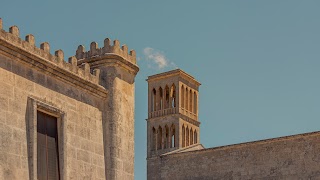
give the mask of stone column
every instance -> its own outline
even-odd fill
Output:
[[[171,130],[170,126],[171,128],[171,124],[169,127],[168,138],[168,143],[167,141],[168,145],[168,148],[171,148],[171,136],[172,132],[171,134]]]
[[[165,135],[166,130],[164,125],[162,128],[162,134],[161,145],[161,149],[164,149],[164,139],[166,138]]]

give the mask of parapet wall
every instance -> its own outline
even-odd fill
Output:
[[[320,169],[319,165],[320,159],[320,132],[309,133],[290,136],[239,144],[219,147],[181,153],[170,154],[148,159],[148,180],[160,180],[173,179],[177,180],[206,179],[265,179],[320,179]]]
[[[19,33],[19,28],[16,26],[11,26],[8,33],[2,29],[2,20],[0,17],[0,40],[4,41],[14,46],[19,48],[27,53],[37,56],[61,69],[79,77],[80,78],[90,82],[94,84],[99,84],[99,79],[100,69],[94,69],[92,75],[91,72],[90,67],[88,63],[85,63],[80,66],[80,69],[77,65],[77,58],[73,56],[69,58],[67,63],[64,59],[64,52],[61,50],[57,50],[54,55],[50,54],[50,47],[49,43],[45,42],[40,44],[40,48],[35,46],[35,37],[31,34],[27,35],[24,40],[21,39]]]
[[[136,64],[136,54],[134,50],[130,50],[129,54],[128,52],[128,48],[126,45],[122,45],[120,48],[120,43],[118,40],[114,40],[112,46],[111,44],[111,40],[108,38],[107,37],[104,41],[104,46],[101,48],[99,48],[97,43],[96,42],[92,42],[90,45],[90,49],[89,51],[85,51],[85,47],[82,45],[78,46],[78,48],[76,52],[76,58],[79,60],[85,59],[98,57],[102,57],[108,54],[110,55],[111,54],[117,55],[122,57],[133,64]]]

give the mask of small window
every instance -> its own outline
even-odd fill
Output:
[[[49,115],[39,111],[37,113],[37,174],[38,180],[60,180],[59,169],[59,164],[58,141],[57,118]]]

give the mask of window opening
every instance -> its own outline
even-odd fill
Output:
[[[162,110],[163,108],[163,91],[161,87],[159,89],[159,109],[157,110]]]
[[[187,126],[186,131],[186,146],[189,146],[189,128]]]
[[[49,115],[39,111],[37,113],[37,174],[38,180],[60,179],[59,172],[59,164],[58,141],[57,118]]]
[[[182,84],[181,89],[181,107],[184,108],[184,105],[185,101],[184,103],[185,99],[184,91],[184,87]]]
[[[170,87],[166,86],[165,91],[165,109],[169,108],[169,101],[170,103],[169,98],[169,88]]]
[[[151,105],[151,110],[152,112],[155,111],[156,105],[156,90],[154,89],[153,88],[152,93],[151,102],[152,100]]]
[[[155,150],[156,148],[156,131],[154,127],[152,129],[152,150]]]
[[[158,131],[158,136],[157,140],[158,144],[157,148],[158,150],[162,149],[162,130],[161,126],[159,126]]]
[[[182,147],[185,147],[185,128],[183,124],[182,129]]]
[[[174,147],[175,147],[175,128],[174,123],[171,127],[171,148]]]
[[[176,94],[175,85],[173,84],[171,88],[171,99],[172,97],[171,106],[172,108],[176,107]]]
[[[194,144],[193,143],[193,138],[194,134],[193,136],[193,131],[191,127],[190,132],[190,145]]]

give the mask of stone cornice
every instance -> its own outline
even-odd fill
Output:
[[[112,53],[107,53],[102,56],[99,56],[91,57],[88,59],[82,59],[78,60],[78,65],[80,65],[84,63],[89,63],[91,68],[97,68],[101,66],[115,65],[116,64],[124,68],[135,75],[136,75],[139,70],[139,67],[135,64],[130,61],[127,60],[123,57],[118,54]]]
[[[297,139],[301,139],[311,137],[320,136],[320,131],[314,131],[316,132],[311,132],[286,136],[279,137],[267,139],[260,140],[235,144],[228,145],[215,147],[207,148],[199,150],[185,152],[168,154],[161,157],[172,156],[184,156],[189,154],[189,153],[193,154],[207,152],[209,151],[212,152],[232,150],[237,150],[243,148],[251,148],[249,147],[260,145],[260,146],[264,144],[270,144],[280,142],[287,142],[292,141]]]
[[[189,122],[189,123],[199,127],[201,123],[198,121],[188,117],[188,116],[181,114],[179,114],[181,119],[185,120],[185,121]]]
[[[90,71],[90,67],[85,65],[85,71],[77,67],[76,68],[76,64],[66,63],[63,59],[58,61],[55,57],[53,60],[44,58],[43,56],[51,56],[42,50],[38,49],[39,54],[33,53],[35,51],[26,50],[31,48],[36,49],[35,47],[23,42],[20,38],[14,36],[10,37],[16,40],[4,38],[3,33],[7,33],[7,36],[12,36],[8,33],[2,31],[4,30],[0,30],[0,53],[8,57],[13,60],[21,61],[33,68],[40,70],[63,81],[81,88],[87,91],[96,96],[107,98],[108,91],[103,87],[99,85],[97,80],[93,80],[93,75],[89,76]],[[20,42],[20,46],[16,44]]]
[[[160,119],[164,119],[163,118],[171,116],[178,117],[189,123],[194,125],[198,127],[199,127],[201,123],[198,121],[192,119],[180,113],[175,113],[177,114],[172,114],[161,116],[151,118],[147,118],[146,121],[154,120],[156,121]]]
[[[176,69],[171,71],[170,71],[153,75],[152,76],[148,76],[148,79],[146,81],[150,82],[155,81],[162,79],[169,78],[169,77],[178,76],[182,77],[182,78],[187,80],[187,81],[192,83],[196,85],[196,86],[200,86],[202,84],[199,82],[192,76],[180,69]]]

